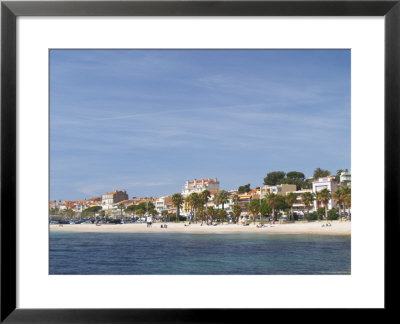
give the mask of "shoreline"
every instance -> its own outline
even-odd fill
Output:
[[[168,228],[161,228],[161,223],[153,223],[151,228],[144,223],[140,224],[104,224],[97,226],[94,224],[64,224],[60,226],[56,224],[49,225],[50,232],[58,232],[115,233],[174,233],[197,234],[233,234],[238,233],[293,234],[318,235],[334,235],[351,236],[351,222],[347,221],[328,221],[332,225],[325,228],[325,221],[316,222],[304,223],[303,222],[282,224],[277,223],[273,225],[267,224],[267,227],[259,228],[253,224],[246,226],[234,224],[227,224],[214,226],[208,225],[193,224],[181,223],[167,223]]]

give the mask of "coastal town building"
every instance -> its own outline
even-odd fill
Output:
[[[61,205],[62,205],[61,201],[53,200],[55,201],[50,201],[49,204],[49,209],[60,209]]]
[[[261,189],[262,188],[255,188],[257,189],[253,189],[248,192],[247,191],[247,195],[251,195],[252,197],[252,199],[260,199]]]
[[[352,185],[351,184],[351,173],[347,171],[345,171],[340,174],[340,184],[346,186]]]
[[[312,193],[312,189],[301,189],[303,190],[289,191],[285,194],[293,193],[296,194],[296,202],[295,202],[292,207],[294,213],[295,212],[302,214],[307,211],[307,209],[305,205],[302,201],[302,197],[301,199],[302,194],[307,192]],[[311,209],[310,207],[310,212],[313,211],[313,206]]]
[[[219,190],[219,186],[220,184],[216,177],[215,179],[207,178],[209,179],[204,179],[198,180],[196,179],[192,181],[186,181],[181,194],[185,197],[195,192],[196,193],[200,193],[205,190],[213,191],[214,190]]]
[[[239,198],[237,204],[241,207],[243,211],[244,210],[247,204],[251,202],[252,198],[252,195],[246,194],[239,194],[238,196]]]
[[[169,211],[173,208],[172,204],[172,200],[171,196],[162,196],[164,197],[160,197],[155,200],[155,207],[158,213],[162,213],[165,210]]]
[[[88,201],[89,205],[88,207],[101,206],[102,204],[102,197],[92,197],[94,198],[90,198],[86,201]]]
[[[129,199],[125,200],[118,202],[118,205],[122,205],[125,208],[135,204],[135,199]]]
[[[273,186],[270,185],[266,185],[260,188],[262,198],[263,197],[268,193],[273,193],[279,195],[285,196],[287,192],[292,191],[296,191],[297,188],[295,184],[282,184]]]
[[[107,210],[108,209],[112,209],[114,204],[128,199],[128,194],[125,192],[127,191],[115,190],[117,191],[110,192],[103,195],[102,196],[102,208]]]
[[[329,177],[319,178],[312,183],[312,190],[314,194],[324,189],[328,189],[331,194],[335,192],[339,187],[336,181],[336,180],[335,176],[327,176]],[[328,204],[328,209],[331,209],[336,207],[336,202],[332,199],[331,198]],[[323,207],[325,206],[321,203],[316,200],[314,202],[314,210],[318,210],[318,208]]]

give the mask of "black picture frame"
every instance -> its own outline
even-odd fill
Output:
[[[399,227],[400,178],[399,169],[400,144],[399,140],[400,112],[400,0],[360,1],[351,0],[347,1],[322,0],[308,1],[263,0],[259,1],[1,1],[1,242],[1,323],[139,323],[150,322],[163,323],[236,322],[243,312],[251,312],[251,318],[264,317],[267,310],[269,315],[279,310],[247,309],[215,309],[211,310],[195,309],[16,309],[17,294],[16,289],[16,206],[16,194],[17,190],[16,175],[16,137],[17,133],[16,124],[16,19],[20,16],[383,16],[385,21],[385,204],[385,308],[377,312],[394,310],[398,283],[397,269],[391,263],[394,257],[399,254],[396,250]],[[304,317],[304,313],[297,310],[300,317]]]

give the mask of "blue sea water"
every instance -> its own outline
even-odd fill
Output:
[[[265,275],[350,274],[351,270],[351,236],[342,236],[263,234],[191,234],[169,233],[96,233],[50,232],[49,269],[49,274],[108,275],[136,275],[145,274],[168,275],[182,275],[186,274],[201,275],[244,275],[261,274]]]

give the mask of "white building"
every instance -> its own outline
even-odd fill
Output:
[[[192,181],[186,181],[185,185],[182,191],[182,195],[185,197],[191,194],[192,193],[200,193],[206,190],[212,191],[217,190],[218,192],[219,188],[219,181],[215,178],[216,179],[212,179],[208,178],[210,179],[204,179],[198,180],[196,179]]]
[[[305,205],[302,201],[302,194],[308,192],[312,193],[312,189],[301,189],[303,190],[290,191],[286,192],[286,196],[288,193],[292,193],[296,194],[296,201],[293,205],[292,207],[294,212],[298,212],[298,213],[302,214],[307,210]],[[313,208],[310,208],[310,212],[312,209]]]
[[[340,183],[346,186],[350,184],[351,182],[351,173],[345,171],[340,174]]]
[[[312,185],[312,189],[313,193],[316,193],[324,189],[328,189],[332,195],[339,187],[334,176],[327,176],[329,177],[320,178],[313,182]],[[328,204],[328,209],[331,209],[336,207],[336,202],[331,198]],[[316,199],[314,202],[314,210],[318,210],[318,208],[323,207],[320,202],[319,203]]]
[[[169,196],[165,196],[157,198],[154,204],[155,204],[155,209],[156,209],[158,213],[162,213],[165,210],[170,210],[173,208],[172,205],[172,198]]]
[[[117,191],[110,192],[103,195],[102,196],[102,209],[106,209],[105,210],[116,208],[113,205],[117,203],[128,199],[128,195],[125,191],[115,190]]]

